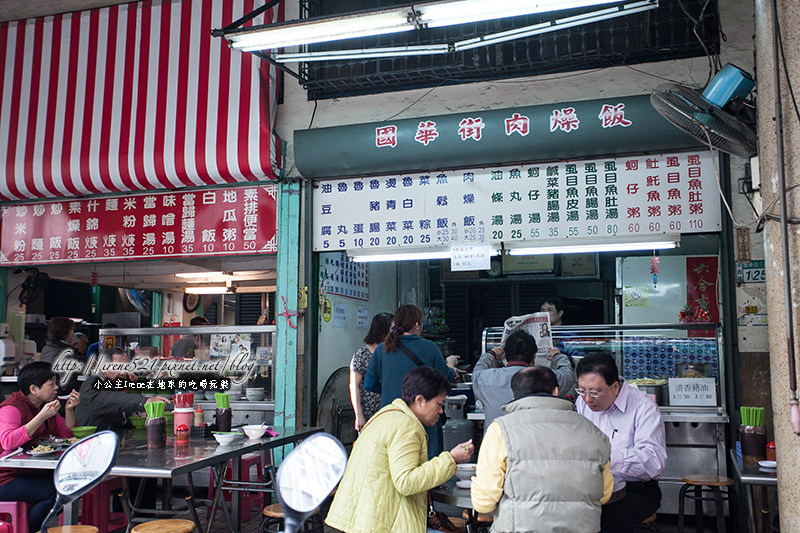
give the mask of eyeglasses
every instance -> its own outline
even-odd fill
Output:
[[[602,391],[590,390],[579,388],[575,389],[577,393],[581,396],[585,396],[587,395],[593,398],[598,398],[610,388],[609,387]]]

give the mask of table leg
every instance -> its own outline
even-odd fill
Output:
[[[240,531],[241,527],[241,491],[231,491],[231,509],[232,521],[235,527],[232,531]],[[237,456],[231,460],[231,481],[239,481],[241,478],[241,456]]]
[[[74,503],[71,502],[64,505],[63,508],[63,523],[65,526],[72,525],[76,524],[77,522],[75,514]]]
[[[704,515],[702,495],[702,485],[695,485],[695,521],[696,533],[703,533],[704,529]]]
[[[761,489],[762,493],[761,523],[761,529],[762,533],[766,533],[770,531],[769,521],[770,511],[768,497],[768,488],[766,485],[762,485]]]
[[[222,488],[228,468],[228,462],[227,461],[218,465],[218,476],[216,479],[216,484],[213,493],[210,515],[208,520],[207,533],[211,533],[216,510],[222,496]]]
[[[757,533],[755,517],[755,504],[753,494],[753,486],[748,484],[746,487],[745,494],[746,503],[747,507],[748,533]]]

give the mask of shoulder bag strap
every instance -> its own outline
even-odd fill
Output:
[[[410,349],[406,347],[398,340],[397,347],[406,355],[418,366],[425,366],[415,353],[413,353]]]

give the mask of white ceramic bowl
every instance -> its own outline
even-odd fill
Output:
[[[471,480],[471,477],[475,475],[476,469],[476,463],[466,463],[457,465],[456,476],[461,480]]]
[[[259,439],[265,434],[267,427],[263,425],[247,425],[243,427],[244,433],[251,439]]]
[[[213,433],[214,437],[220,445],[228,445],[232,443],[235,439],[239,438],[240,434],[217,433]]]

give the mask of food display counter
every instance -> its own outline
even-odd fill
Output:
[[[186,361],[186,359],[174,359],[169,356],[169,347],[182,336],[191,335],[195,337],[196,347],[193,355],[198,364],[210,365],[214,363],[221,369],[219,377],[229,377],[249,371],[248,381],[240,383],[232,382],[230,393],[234,402],[245,397],[245,388],[263,388],[265,401],[270,402],[274,397],[274,356],[273,341],[276,328],[273,324],[264,326],[200,326],[178,327],[124,328],[104,328],[100,330],[100,342],[103,347],[115,346],[125,349],[134,356],[158,358],[164,361],[179,360]],[[146,377],[159,377],[152,372]],[[196,396],[198,400],[204,395]]]
[[[554,345],[573,357],[575,363],[588,354],[606,353],[614,357],[620,371],[627,381],[648,393],[659,404],[665,427],[668,460],[660,481],[663,496],[660,513],[677,513],[678,495],[684,475],[691,474],[727,475],[726,456],[726,426],[730,421],[726,406],[726,377],[720,324],[696,324],[666,325],[605,325],[552,327]],[[503,327],[496,327],[483,330],[482,347],[485,351],[500,343]]]

